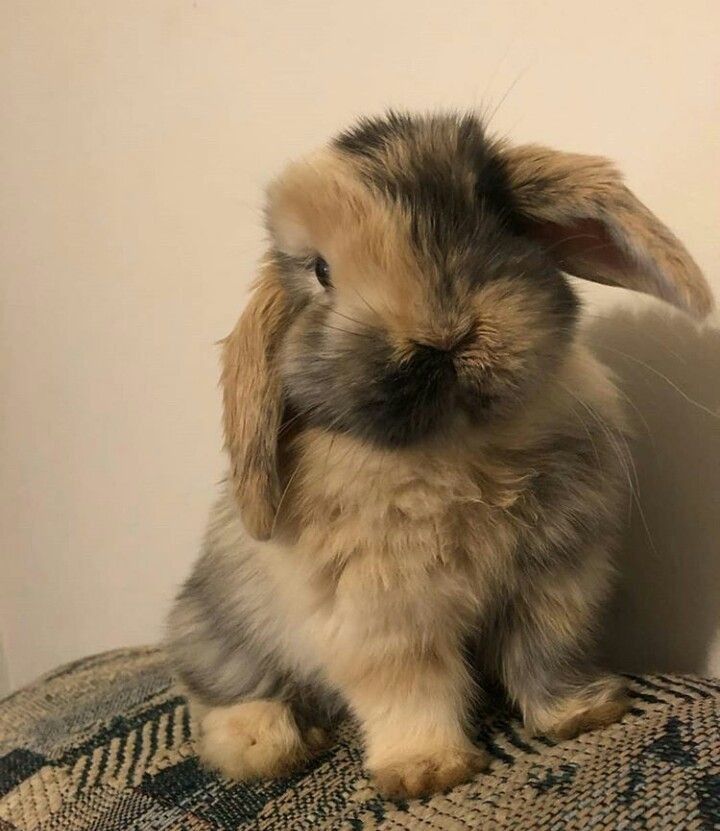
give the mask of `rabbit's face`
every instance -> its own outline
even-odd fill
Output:
[[[269,226],[275,242],[273,257],[294,311],[280,351],[281,374],[289,409],[328,429],[347,432],[380,445],[399,446],[488,423],[511,414],[531,396],[560,357],[574,327],[577,302],[566,280],[537,245],[523,234],[502,169],[482,134],[458,136],[458,124],[448,124],[447,130],[396,138],[378,147],[376,136],[358,131],[340,138],[332,148],[307,161],[294,165],[270,188]]]

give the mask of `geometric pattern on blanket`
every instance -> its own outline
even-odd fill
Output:
[[[634,707],[623,722],[560,744],[528,733],[504,704],[493,703],[477,716],[476,739],[493,757],[492,769],[446,794],[405,802],[385,801],[366,778],[357,728],[349,719],[339,727],[334,745],[291,778],[247,783],[232,782],[200,767],[194,754],[193,731],[185,702],[174,688],[163,652],[152,647],[113,651],[69,664],[0,702],[0,831],[275,831],[447,831],[563,829],[569,831],[620,831],[624,829],[699,830],[720,829],[720,680],[678,675],[627,676]]]

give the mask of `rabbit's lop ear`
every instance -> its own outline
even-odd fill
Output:
[[[248,304],[231,334],[223,342],[221,383],[223,395],[225,444],[230,456],[232,481],[246,530],[257,539],[267,539],[271,535],[279,497],[279,486],[277,465],[278,435],[283,415],[282,385],[277,366],[279,343],[287,324],[288,310],[284,292],[271,265],[266,265],[256,283]]]
[[[713,303],[711,291],[700,270],[680,241],[625,186],[618,171],[605,158],[559,152],[540,146],[503,147],[502,153],[518,211],[530,234],[544,245],[562,270],[573,275],[654,295],[698,317],[703,317],[711,310]]]

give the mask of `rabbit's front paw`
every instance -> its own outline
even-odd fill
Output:
[[[457,785],[472,779],[475,774],[486,769],[489,764],[489,756],[479,749],[460,750],[451,748],[439,748],[431,753],[391,762],[372,770],[372,777],[378,789],[386,796],[392,798],[411,798],[425,796],[446,791]]]
[[[198,752],[203,764],[229,778],[242,780],[276,777],[286,775],[304,763],[310,754],[288,705],[279,701],[259,699],[209,710],[201,719]]]

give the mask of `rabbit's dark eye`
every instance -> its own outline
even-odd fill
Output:
[[[319,256],[314,259],[314,272],[319,282],[323,287],[327,288],[331,286],[330,272],[330,268],[326,260]]]

